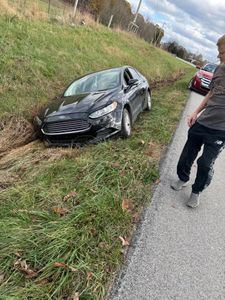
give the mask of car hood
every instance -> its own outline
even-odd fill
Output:
[[[66,97],[61,97],[57,99],[52,101],[50,105],[47,107],[43,113],[42,117],[46,118],[51,117],[62,115],[77,113],[86,113],[88,114],[107,104],[107,103],[111,98],[114,95],[115,91],[105,91],[103,92],[94,92],[90,93],[82,94]]]
[[[207,71],[201,70],[200,69],[199,74],[200,74],[204,77],[211,80],[213,76],[213,73]]]

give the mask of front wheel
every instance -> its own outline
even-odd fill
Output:
[[[122,117],[121,130],[121,136],[124,138],[128,138],[131,134],[131,119],[129,111],[125,108],[124,108]]]
[[[152,107],[151,100],[151,95],[149,91],[147,91],[147,103],[146,110],[149,111],[150,111]]]

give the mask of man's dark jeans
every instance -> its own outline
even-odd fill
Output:
[[[203,150],[202,155],[198,158],[197,163],[198,166],[196,178],[194,183],[192,186],[192,193],[199,193],[203,191],[210,183],[213,175],[213,166],[215,161],[219,154],[225,147],[225,131],[219,130],[211,129],[200,124],[196,122],[188,131],[188,139],[184,147],[179,160],[177,167],[177,172],[179,179],[185,182],[189,180],[190,173],[192,165],[203,145]]]

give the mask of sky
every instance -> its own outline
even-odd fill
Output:
[[[217,55],[218,55],[216,43],[219,37],[225,34],[225,0],[204,0],[200,1],[188,0],[142,0],[141,8],[139,12],[147,19],[149,19],[152,23],[160,25],[164,30],[164,37],[161,42],[175,41],[193,53],[198,54],[202,54],[204,59],[206,59],[212,62],[218,62]],[[127,0],[132,5],[132,9],[135,14],[139,1],[140,0]]]

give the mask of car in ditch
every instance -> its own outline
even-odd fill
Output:
[[[201,93],[205,95],[209,92],[210,86],[209,88],[213,75],[213,74],[217,66],[216,64],[211,63],[207,63],[204,67],[200,68],[198,67],[199,69],[194,76],[190,81],[188,85],[188,88],[197,92]]]
[[[147,79],[137,70],[130,66],[124,66],[100,71],[85,75],[73,81],[65,90],[62,94],[51,101],[34,119],[34,123],[42,137],[49,145],[62,146],[73,146],[92,143],[96,143],[118,133],[125,138],[131,136],[132,127],[139,114],[144,110],[151,111],[151,90]]]

